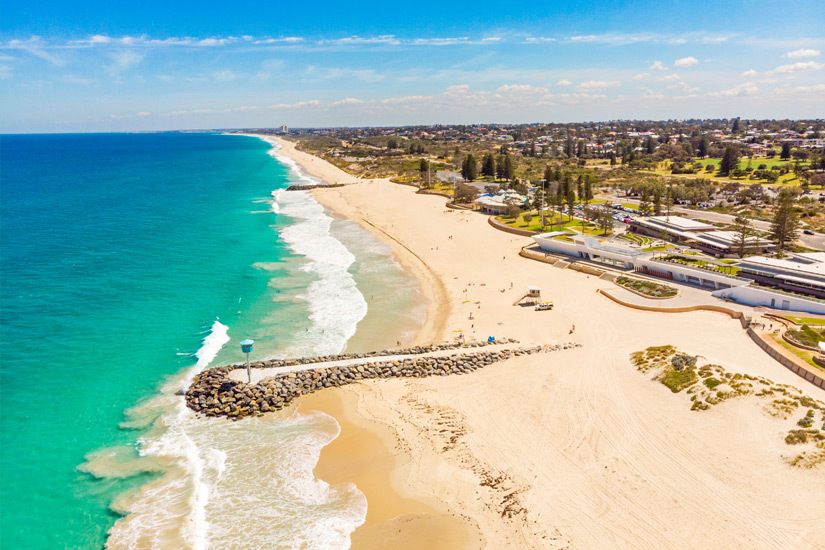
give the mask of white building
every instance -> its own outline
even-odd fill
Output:
[[[653,216],[645,218],[636,218],[629,225],[629,229],[634,232],[655,237],[666,237],[669,241],[685,243],[717,256],[723,256],[735,254],[737,246],[737,234],[732,231],[722,231],[709,224],[678,216]],[[774,244],[769,240],[758,237],[748,237],[747,242],[747,249],[751,251],[765,251],[774,249]]]
[[[696,267],[676,262],[670,262],[656,259],[654,253],[627,246],[601,241],[593,237],[574,235],[564,232],[551,232],[532,237],[542,250],[600,263],[613,267],[676,282],[698,286],[711,290],[713,296],[729,299],[743,304],[819,314],[825,314],[825,300],[793,294],[754,285],[749,273],[744,276],[732,276],[707,268]],[[821,253],[822,261],[825,262],[825,253]]]

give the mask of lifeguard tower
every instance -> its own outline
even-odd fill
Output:
[[[527,286],[527,292],[517,299],[512,305],[536,305],[541,303],[541,291],[540,287],[536,286]]]

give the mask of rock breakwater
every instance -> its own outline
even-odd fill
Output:
[[[312,368],[279,374],[252,384],[230,379],[228,374],[242,366],[238,364],[208,369],[197,375],[185,395],[187,406],[197,412],[209,416],[223,416],[235,420],[281,409],[300,396],[327,388],[337,387],[366,379],[441,376],[469,373],[494,363],[514,357],[580,347],[580,343],[508,349],[491,349],[475,352],[459,352],[458,348],[484,348],[488,343],[480,343],[436,345],[399,350],[284,360],[274,360],[252,363],[251,368],[273,368],[326,362],[347,359],[364,359],[349,365]],[[431,356],[427,353],[456,348],[456,354]],[[406,357],[381,360],[382,356],[406,355]],[[506,340],[508,344],[515,340]]]

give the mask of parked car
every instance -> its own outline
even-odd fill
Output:
[[[808,229],[805,229],[804,231],[803,229],[803,233],[807,235],[813,235],[815,234],[813,230]]]

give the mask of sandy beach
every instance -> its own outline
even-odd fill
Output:
[[[426,324],[417,337],[418,342],[451,341],[462,330],[467,338],[514,337],[526,345],[577,342],[583,347],[557,354],[518,357],[465,376],[369,381],[310,396],[299,403],[301,410],[319,409],[337,418],[342,434],[323,451],[315,476],[332,483],[354,482],[368,498],[368,519],[352,536],[353,548],[417,547],[452,548],[686,548],[816,548],[825,546],[825,469],[799,469],[787,464],[796,451],[783,440],[790,422],[768,414],[757,398],[730,399],[706,411],[691,411],[689,398],[649,379],[631,364],[630,354],[650,346],[671,345],[726,369],[796,386],[815,399],[825,399],[825,392],[806,383],[759,349],[744,332],[739,322],[717,312],[653,313],[624,308],[598,293],[611,282],[519,257],[519,249],[532,241],[492,229],[482,214],[446,209],[444,197],[417,195],[414,188],[380,180],[361,180],[347,187],[314,190],[315,197],[334,213],[356,221],[391,246],[399,262],[419,279],[430,302]],[[351,182],[355,179],[324,161],[295,150],[292,143],[281,139],[282,150],[312,175],[327,182]],[[511,305],[529,284],[541,286],[543,299],[555,302],[553,311],[540,312]]]

